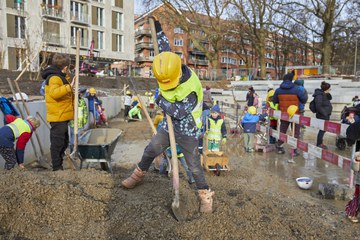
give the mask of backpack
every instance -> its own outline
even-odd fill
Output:
[[[316,105],[314,99],[310,102],[309,107],[309,109],[314,113],[316,113]]]
[[[18,111],[9,100],[1,96],[0,97],[0,108],[3,113],[4,116],[10,114],[15,116],[19,116],[20,115]]]

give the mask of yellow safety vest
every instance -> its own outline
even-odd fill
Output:
[[[176,101],[181,101],[186,97],[192,92],[195,92],[197,96],[197,103],[196,107],[192,110],[192,115],[196,124],[197,128],[201,128],[202,124],[201,118],[203,101],[203,95],[202,86],[196,74],[191,70],[192,73],[190,78],[185,82],[179,85],[174,89],[170,90],[161,90],[160,88],[161,95],[168,101],[172,103]]]
[[[31,129],[30,125],[27,121],[20,118],[17,118],[16,120],[11,123],[6,125],[7,126],[11,128],[13,132],[15,140],[23,133],[26,132],[31,133]]]
[[[214,119],[209,118],[210,125],[209,127],[208,136],[208,140],[214,140],[218,141],[222,139],[221,128],[222,125],[224,120],[222,119],[218,119],[216,123]]]
[[[271,101],[267,102],[269,103],[269,106],[271,109],[278,110],[278,104],[275,104]],[[273,117],[269,117],[270,120],[277,120],[277,118]]]

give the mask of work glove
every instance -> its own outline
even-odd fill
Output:
[[[227,139],[225,138],[222,139],[222,144],[226,144]]]

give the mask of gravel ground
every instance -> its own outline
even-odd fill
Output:
[[[259,160],[259,156],[265,161],[270,161],[257,153],[245,155],[235,151],[228,151],[231,170],[216,177],[213,173],[206,173],[208,183],[215,192],[213,214],[202,215],[198,213],[198,205],[195,188],[188,184],[183,173],[181,179],[181,206],[187,210],[186,220],[180,222],[176,221],[171,210],[172,196],[171,179],[159,176],[154,170],[148,172],[143,183],[131,191],[120,188],[120,182],[131,173],[143,150],[144,144],[152,136],[145,122],[126,123],[122,121],[114,121],[111,127],[118,127],[124,131],[113,158],[115,163],[113,175],[93,168],[79,171],[69,170],[55,172],[29,167],[25,170],[0,171],[0,239],[210,239],[360,239],[358,225],[350,223],[344,216],[343,207],[337,207],[330,202],[315,198],[263,168],[258,168],[248,162]],[[236,138],[228,141],[236,146]]]

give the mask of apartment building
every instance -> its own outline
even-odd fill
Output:
[[[168,38],[173,52],[177,53],[189,66],[195,70],[202,79],[211,79],[211,73],[222,79],[227,78],[235,78],[235,76],[240,76],[256,78],[260,78],[260,71],[259,58],[256,52],[253,48],[250,39],[240,39],[234,35],[225,36],[223,42],[223,50],[219,54],[219,64],[218,69],[212,69],[211,65],[206,57],[205,53],[196,48],[186,32],[180,27],[173,24],[172,17],[167,16],[169,5],[159,5],[159,6],[144,14],[136,18],[134,23],[135,27],[135,67],[137,74],[146,77],[151,76],[151,65],[154,55],[154,51],[151,36],[151,32],[148,19],[149,16],[157,16],[162,26],[164,32]],[[305,51],[301,45],[296,46],[297,41],[286,39],[287,44],[292,43],[291,52],[286,58],[281,50],[285,46],[282,42],[283,39],[276,33],[270,33],[266,42],[266,51],[265,56],[266,72],[269,78],[274,79],[281,75],[279,71],[285,71],[285,64],[297,66],[302,65],[312,65],[321,63],[318,55],[315,56],[309,49]],[[199,29],[198,30],[195,24],[190,33],[198,39],[205,49],[211,49],[212,47],[205,33]]]
[[[88,0],[4,0],[0,2],[0,19],[2,23],[0,27],[0,53],[1,63],[0,68],[12,70],[20,70],[26,65],[26,59],[30,62],[34,59],[30,68],[31,70],[36,71],[43,60],[48,56],[54,53],[65,53],[70,54],[73,63],[76,55],[76,35],[78,30],[80,30],[80,56],[82,60],[91,58],[98,67],[101,68],[116,61],[134,61],[134,29],[133,25],[134,17],[134,0]]]

